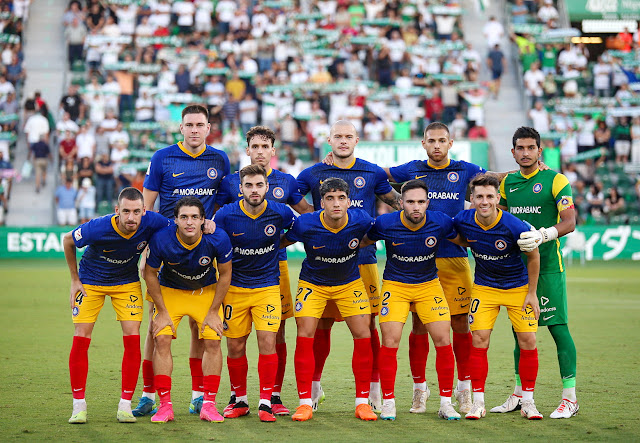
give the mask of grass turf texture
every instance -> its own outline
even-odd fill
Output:
[[[636,371],[640,361],[637,333],[640,323],[640,296],[637,289],[640,284],[636,262],[600,262],[568,268],[570,326],[578,351],[578,397],[581,408],[579,415],[569,420],[552,420],[547,417],[560,402],[561,387],[554,343],[545,327],[539,333],[540,370],[536,390],[536,404],[546,418],[540,422],[528,422],[517,413],[491,414],[479,421],[447,422],[437,417],[439,402],[435,368],[435,352],[432,345],[427,368],[427,378],[432,394],[425,414],[409,414],[412,387],[407,354],[407,326],[398,356],[399,366],[396,388],[397,421],[362,422],[354,418],[354,387],[351,369],[352,340],[344,324],[336,324],[332,338],[332,349],[322,379],[327,398],[310,422],[294,424],[289,417],[279,418],[276,424],[260,423],[257,416],[258,394],[256,334],[250,336],[248,350],[249,365],[248,388],[252,412],[249,416],[216,424],[201,422],[197,416],[188,414],[190,383],[188,364],[189,333],[186,318],[178,331],[179,338],[173,343],[174,367],[172,396],[177,420],[165,425],[151,424],[148,417],[140,418],[137,424],[120,424],[115,421],[120,389],[121,333],[112,308],[106,303],[94,330],[89,356],[89,371],[87,391],[88,423],[84,425],[67,424],[72,409],[68,370],[68,357],[73,329],[69,309],[68,272],[64,261],[0,261],[0,279],[3,289],[0,305],[4,332],[0,337],[2,368],[0,379],[2,388],[0,440],[105,441],[195,440],[278,441],[306,440],[357,441],[387,440],[410,441],[433,439],[494,441],[535,440],[607,441],[618,440],[636,441],[640,439],[640,414],[634,404],[640,393]],[[498,318],[489,353],[489,373],[486,389],[487,409],[501,403],[513,390],[513,341],[505,310]],[[282,400],[293,411],[297,403],[294,374],[295,324],[292,318],[286,323],[289,355]],[[220,411],[228,400],[229,382],[225,364],[218,401]],[[298,276],[300,262],[291,262],[291,277]],[[135,406],[142,384],[141,376],[134,399]],[[143,330],[147,323],[146,306]]]

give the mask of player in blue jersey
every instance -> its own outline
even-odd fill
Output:
[[[65,256],[71,275],[70,302],[74,327],[74,336],[69,361],[69,366],[73,400],[73,412],[69,423],[85,423],[87,419],[87,405],[85,399],[85,392],[88,369],[88,351],[94,326],[105,301],[105,296],[109,296],[123,331],[124,353],[122,361],[122,396],[118,407],[117,418],[119,422],[135,422],[131,407],[131,399],[137,383],[140,364],[140,338],[139,331],[142,318],[142,296],[138,270],[138,260],[152,235],[170,223],[164,216],[145,210],[142,193],[134,188],[125,188],[120,192],[114,214],[95,219],[83,224],[64,236],[63,241]],[[82,256],[78,272],[76,248],[87,247]]]
[[[304,195],[311,193],[315,210],[321,209],[320,187],[323,181],[330,177],[341,178],[349,184],[351,206],[362,209],[374,218],[376,214],[376,196],[395,209],[400,209],[400,195],[391,188],[384,170],[376,165],[355,157],[355,148],[359,140],[356,129],[350,121],[342,120],[332,124],[328,141],[332,151],[332,165],[319,163],[302,171],[298,177],[299,191]],[[372,405],[377,412],[381,406],[378,365],[377,364],[380,345],[378,333],[375,324],[375,316],[380,310],[379,283],[375,244],[361,250],[358,262],[363,283],[367,291],[371,305],[372,314],[370,327],[372,348],[374,355],[374,364],[370,388]],[[330,331],[335,319],[339,317],[335,303],[330,303],[319,324],[314,343],[315,349],[315,366],[313,380],[313,402],[314,410],[325,397],[320,382],[323,368],[330,349]]]
[[[364,244],[385,240],[387,260],[383,277],[380,322],[382,337],[382,345],[380,353],[380,369],[383,400],[381,418],[385,420],[395,420],[396,414],[394,388],[397,369],[397,352],[404,324],[413,305],[422,323],[426,325],[437,352],[436,367],[440,388],[441,405],[437,415],[448,420],[457,420],[461,417],[452,406],[451,397],[454,374],[454,356],[450,341],[450,319],[449,308],[438,278],[436,263],[437,251],[447,239],[456,238],[452,219],[440,211],[427,211],[429,203],[427,186],[423,181],[414,179],[405,183],[401,188],[403,211],[380,215],[362,243]]]
[[[488,369],[487,354],[491,332],[502,305],[506,308],[521,349],[519,369],[522,385],[521,415],[529,419],[542,419],[542,415],[537,411],[533,398],[538,369],[538,356],[536,342],[536,334],[540,309],[536,293],[540,263],[540,255],[537,249],[525,253],[527,260],[527,267],[523,263],[518,242],[521,233],[529,231],[530,225],[507,212],[498,209],[500,180],[493,176],[484,173],[471,181],[471,201],[475,208],[461,212],[454,219],[454,225],[458,235],[457,240],[470,247],[476,263],[469,319],[472,333],[472,348],[469,360],[473,393],[473,403],[471,409],[466,415],[466,419],[479,419],[485,416],[484,393]]]
[[[295,217],[291,209],[282,203],[264,200],[269,188],[266,169],[259,165],[249,165],[240,170],[242,200],[226,205],[217,212],[215,219],[218,229],[223,229],[229,234],[234,251],[232,281],[224,302],[225,333],[228,350],[227,362],[231,385],[234,392],[233,406],[225,409],[224,415],[228,418],[236,418],[249,414],[247,395],[247,371],[246,343],[254,322],[257,336],[259,354],[258,367],[260,386],[259,417],[261,421],[276,421],[271,402],[278,366],[278,357],[276,353],[276,336],[280,326],[282,307],[280,295],[280,273],[278,264],[280,232],[291,227]]]
[[[200,413],[201,420],[219,422],[224,420],[215,407],[215,400],[219,385],[222,366],[222,357],[220,342],[223,331],[221,306],[231,280],[232,264],[232,249],[227,233],[218,229],[213,234],[203,235],[202,229],[205,218],[205,208],[197,197],[189,196],[179,200],[174,209],[176,227],[170,226],[156,233],[149,242],[149,253],[143,275],[156,309],[152,324],[152,332],[156,341],[153,359],[155,378],[154,382],[160,398],[160,405],[156,414],[151,417],[152,422],[163,423],[175,419],[171,399],[171,375],[173,367],[171,344],[182,317],[188,316],[196,322],[200,336],[205,341],[202,366],[203,374],[204,398]],[[212,264],[217,261],[218,278],[216,283],[216,269]]]
[[[267,172],[268,189],[266,195],[267,200],[288,204],[292,208],[300,214],[314,211],[313,207],[309,205],[299,192],[297,181],[293,176],[271,168],[271,158],[276,155],[274,144],[276,135],[270,128],[263,126],[257,126],[251,128],[246,135],[247,144],[246,153],[250,157],[252,165],[261,165]],[[278,357],[278,368],[271,401],[273,413],[277,415],[289,415],[289,410],[283,405],[280,394],[286,368],[287,350],[285,338],[285,320],[293,316],[293,309],[286,249],[280,249],[279,254],[280,284],[280,292],[282,311],[280,326],[276,338],[276,353]],[[220,206],[243,199],[243,195],[240,186],[240,173],[234,173],[225,177],[221,183],[215,203]],[[232,390],[229,404],[225,409],[225,411],[234,407],[236,400],[236,393]]]
[[[373,354],[371,347],[370,318],[371,309],[366,290],[360,277],[358,266],[359,244],[373,223],[373,219],[362,209],[350,208],[350,186],[342,179],[330,177],[325,179],[320,187],[321,203],[323,210],[301,215],[287,233],[281,244],[282,248],[298,241],[303,242],[306,256],[301,269],[295,305],[297,330],[297,338],[295,356],[295,370],[300,405],[291,418],[296,421],[306,421],[313,417],[312,398],[312,381],[315,364],[314,359],[314,337],[318,323],[329,300],[334,301],[350,330],[354,340],[352,363],[356,388],[356,417],[366,421],[378,419],[368,403]]]
[[[207,219],[213,218],[217,191],[224,176],[228,175],[230,171],[229,161],[225,152],[206,145],[205,140],[210,129],[208,109],[200,105],[187,105],[182,112],[182,121],[180,127],[184,140],[154,153],[145,178],[143,192],[146,207],[152,210],[159,196],[159,212],[166,217],[172,217],[176,202],[184,196],[196,196],[203,202]],[[192,379],[192,401],[190,405],[190,413],[198,413],[203,402],[202,367],[203,342],[198,339],[198,331],[194,322],[190,319],[191,334],[190,363]],[[151,413],[154,407],[155,397],[154,376],[152,362],[154,341],[149,329],[145,342],[143,368],[143,393],[139,404],[134,410],[135,416],[142,416]],[[153,313],[153,304],[148,296],[150,317]]]

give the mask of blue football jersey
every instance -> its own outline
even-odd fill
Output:
[[[152,156],[144,183],[145,188],[159,193],[160,205],[159,213],[170,218],[174,218],[174,209],[176,202],[185,196],[197,196],[204,205],[207,218],[213,218],[217,190],[223,178],[230,173],[230,164],[226,153],[207,145],[198,155],[190,154],[183,146],[181,142],[159,150]]]
[[[290,205],[290,206],[298,204],[303,198],[298,189],[298,184],[296,180],[292,175],[273,169],[266,175],[269,187],[265,198],[268,200]],[[243,199],[243,195],[240,189],[240,175],[236,172],[225,177],[221,182],[216,199],[216,203],[221,206]],[[279,250],[279,261],[287,261],[286,249]]]
[[[372,217],[376,217],[376,195],[383,195],[392,191],[385,172],[381,167],[361,159],[355,159],[354,163],[349,168],[340,168],[336,166],[319,163],[303,170],[297,177],[298,187],[303,196],[311,192],[314,209],[321,210],[321,198],[319,190],[320,184],[329,177],[341,178],[349,184],[350,192],[351,207],[362,209]],[[376,263],[375,244],[361,250],[358,264],[367,264]]]
[[[280,235],[282,231],[290,228],[295,219],[293,212],[289,207],[281,203],[271,201],[267,201],[264,210],[259,214],[254,216],[248,213],[244,208],[245,200],[223,206],[216,214],[214,219],[218,228],[222,229],[228,234],[233,248],[232,285],[245,288],[255,288],[279,285],[279,278],[280,274],[278,262]]]
[[[329,228],[323,221],[323,210],[300,215],[286,234],[286,239],[296,242],[303,242],[306,254],[300,274],[300,279],[321,286],[335,286],[347,284],[359,278],[358,259],[360,241],[373,225],[373,218],[361,209],[350,208],[347,212],[347,221],[344,226],[338,229]]]
[[[172,220],[148,210],[141,220],[140,225],[134,233],[127,235],[120,231],[117,225],[117,216],[113,214],[94,219],[77,227],[71,232],[77,248],[87,247],[81,258],[79,266],[79,277],[83,284],[110,286],[120,285],[139,281],[138,262],[140,256],[154,233],[172,224]]]
[[[529,230],[531,226],[509,213],[500,210],[496,221],[489,227],[482,225],[477,221],[475,208],[460,212],[454,219],[454,226],[457,232],[469,242],[471,251],[476,263],[474,280],[476,284],[500,289],[510,289],[520,287],[528,283],[528,273],[521,256],[521,252],[517,243],[521,233]]]
[[[383,276],[384,280],[413,284],[424,283],[437,278],[437,269],[435,260],[439,247],[444,243],[449,243],[446,238],[455,238],[457,234],[453,228],[453,220],[447,215],[438,211],[427,211],[422,224],[416,228],[411,227],[406,221],[403,211],[380,215],[367,235],[372,240],[385,240],[387,260]]]
[[[230,240],[225,232],[218,229],[212,234],[205,234],[193,245],[186,244],[179,238],[176,226],[171,226],[156,233],[149,242],[149,252],[146,263],[153,268],[158,268],[162,265],[159,275],[160,285],[170,288],[188,290],[196,290],[216,283],[216,271],[213,265],[214,259],[220,264],[229,262],[232,258],[232,250]]]
[[[429,190],[428,197],[430,201],[428,209],[443,212],[451,217],[455,216],[464,209],[464,203],[469,183],[477,174],[486,172],[486,170],[477,165],[462,161],[450,160],[447,165],[439,167],[430,166],[429,161],[415,160],[389,169],[395,181],[400,183],[415,179],[419,179],[425,182]],[[452,257],[464,257],[468,255],[466,249],[449,242],[445,242],[438,248],[437,257],[441,258]]]

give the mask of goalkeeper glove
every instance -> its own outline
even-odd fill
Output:
[[[537,248],[540,244],[557,239],[558,235],[558,230],[553,226],[549,228],[542,227],[538,230],[532,227],[530,231],[524,232],[520,234],[520,238],[517,242],[522,252],[530,252]]]

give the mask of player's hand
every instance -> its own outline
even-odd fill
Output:
[[[538,168],[541,170],[548,170],[551,168],[543,162],[542,159],[539,159],[538,162]]]
[[[168,312],[164,311],[165,312],[158,312],[156,316],[153,319],[153,330],[152,328],[153,336],[156,337],[165,327],[169,326],[171,328],[173,336],[177,336],[176,335],[175,327],[170,316]]]
[[[531,230],[520,234],[520,238],[517,243],[521,251],[526,252],[530,252],[536,249],[543,241],[543,236],[540,231],[536,230],[533,226]]]
[[[533,293],[529,292],[526,297],[524,303],[522,307],[522,311],[526,311],[527,306],[530,306],[533,310],[534,315],[536,320],[538,320],[540,315],[540,311],[539,302],[536,293]]]
[[[203,233],[206,234],[212,234],[214,233],[216,229],[216,225],[214,221],[209,219],[205,219],[204,224]]]
[[[221,320],[217,312],[210,311],[206,316],[202,323],[201,330],[201,334],[204,334],[205,328],[207,326],[214,330],[222,339],[223,333],[223,325]]]
[[[79,297],[78,303],[81,304],[82,302],[82,297],[86,296],[86,292],[81,282],[79,280],[71,282],[70,293],[70,307],[72,310],[75,306],[76,301]]]
[[[332,152],[329,152],[321,162],[327,165],[333,165],[334,161]]]

